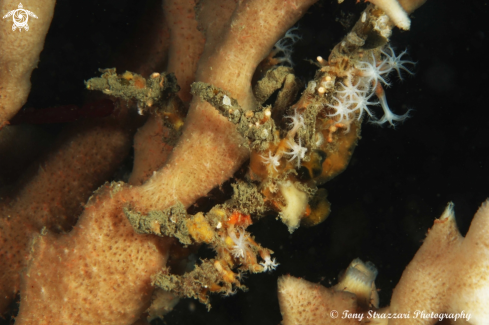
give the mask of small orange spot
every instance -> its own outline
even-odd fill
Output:
[[[221,290],[222,288],[222,287],[214,283],[213,282],[209,288],[210,291],[213,292],[217,292]]]
[[[444,223],[448,221],[448,218],[446,218],[442,220],[438,219],[436,219],[435,218],[434,223],[438,224],[440,223]]]
[[[230,217],[228,221],[228,224],[239,226],[241,226],[245,228],[250,225],[252,224],[252,219],[251,221],[250,215],[245,215],[238,211],[234,211]]]
[[[145,79],[144,79],[140,76],[135,76],[134,80],[134,84],[136,88],[140,89],[145,88],[146,84]]]

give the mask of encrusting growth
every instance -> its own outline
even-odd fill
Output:
[[[318,57],[318,71],[302,92],[304,85],[295,77],[293,69],[278,64],[293,65],[290,56],[292,44],[300,38],[290,29],[315,0],[298,0],[200,1],[194,12],[195,1],[167,1],[164,5],[172,41],[179,38],[188,42],[189,54],[180,63],[179,54],[187,45],[170,46],[169,73],[148,73],[146,77],[134,72],[117,73],[115,68],[101,70],[102,75],[86,82],[87,89],[103,92],[122,107],[134,107],[138,115],[149,116],[146,125],[139,130],[135,142],[135,169],[128,182],[106,183],[90,197],[72,231],[66,234],[55,234],[49,228],[27,238],[22,253],[29,258],[22,282],[20,309],[16,324],[94,324],[132,324],[150,309],[150,318],[159,316],[155,306],[160,289],[180,297],[193,297],[209,306],[209,293],[231,294],[246,287],[241,283],[245,272],[255,273],[274,271],[279,265],[271,251],[261,246],[246,229],[255,221],[268,215],[278,215],[291,233],[301,225],[314,226],[327,219],[330,207],[325,190],[317,187],[345,170],[357,142],[363,118],[368,115],[372,121],[394,125],[408,116],[393,114],[387,105],[382,87],[391,71],[409,71],[405,65],[412,63],[395,54],[388,44],[392,24],[383,24],[388,17],[383,11],[370,4],[351,32],[335,47],[327,60]],[[344,279],[330,296],[340,292],[341,296],[363,308],[376,304],[374,279],[376,272],[371,264],[354,261]],[[190,205],[234,175],[233,196],[192,214],[186,212]],[[207,245],[215,252],[214,256],[189,265],[183,263],[191,251],[201,245]],[[374,94],[384,109],[384,117],[376,120]],[[376,42],[367,49],[362,46],[372,37]],[[249,158],[249,168],[237,171]],[[291,292],[281,285],[284,296]]]
[[[187,216],[184,207],[180,204],[163,211],[154,211],[145,216],[126,208],[125,213],[137,233],[153,234],[164,237],[176,237],[180,243],[187,245],[196,244],[210,245],[217,254],[213,259],[205,260],[193,270],[181,276],[172,274],[166,269],[155,276],[154,283],[158,287],[182,296],[193,297],[210,306],[207,294],[210,292],[227,294],[235,292],[236,288],[246,288],[239,281],[243,272],[264,272],[275,268],[278,264],[270,260],[271,251],[262,247],[246,232],[246,228],[252,224],[251,217],[232,208],[243,204],[237,190],[231,200],[221,205],[216,206],[206,214],[199,213],[193,216]],[[263,262],[258,263],[258,255],[262,258]],[[237,268],[237,273],[232,270]]]
[[[79,323],[91,324],[95,318],[100,322],[118,324],[131,324],[148,308],[153,290],[151,277],[164,267],[170,249],[169,240],[152,235],[136,234],[124,213],[125,206],[142,214],[164,210],[181,202],[186,207],[231,176],[249,155],[234,125],[228,122],[211,106],[194,95],[185,120],[185,126],[166,166],[157,171],[143,185],[133,186],[111,184],[95,194],[80,217],[74,231],[67,235],[41,237],[35,243],[28,270],[32,276],[26,280],[21,290],[21,307],[16,321],[20,324],[37,323],[66,323],[74,319]],[[236,98],[248,111],[255,101],[250,83],[257,65],[264,59],[281,35],[297,21],[314,1],[310,0],[283,6],[281,1],[248,1],[243,4],[232,3],[227,11],[221,13],[222,28],[207,28],[217,20],[206,20],[206,15],[213,16],[213,12],[203,13],[216,2],[201,2],[199,20],[206,35],[206,44],[198,65],[195,79],[229,89],[229,98]],[[229,266],[236,268],[235,261],[229,260],[204,263],[194,269],[217,285],[223,287],[240,286]],[[131,72],[112,79],[139,89],[147,95],[151,90],[151,79],[163,80],[159,76],[142,79]],[[175,102],[164,97],[145,97],[138,108],[142,114]],[[264,269],[255,258],[245,251],[247,257],[245,267],[257,273]],[[103,290],[96,301],[91,298],[101,280],[119,293],[116,300],[112,289]],[[199,287],[193,292],[205,301],[209,288]],[[100,83],[105,92],[114,95],[114,83]],[[168,285],[168,277],[163,277],[164,281],[153,280],[155,284]],[[177,130],[180,118],[169,122]],[[81,272],[80,281],[76,280],[75,272]],[[226,251],[233,246],[225,248],[220,256],[227,256]],[[247,195],[259,198],[253,190]],[[145,253],[144,257],[137,254],[138,250]],[[266,31],[255,27],[266,26]],[[85,245],[85,251],[76,245]],[[257,47],[256,43],[269,45]],[[253,237],[245,237],[250,243]],[[45,291],[51,299],[46,299]],[[195,238],[208,238],[204,235]],[[175,293],[184,293],[175,289]]]

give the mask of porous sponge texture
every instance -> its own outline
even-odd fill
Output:
[[[4,263],[0,277],[0,314],[5,310],[20,289],[20,273],[27,265],[31,240],[44,227],[54,232],[69,231],[83,210],[83,205],[94,190],[109,178],[129,151],[131,135],[118,120],[109,118],[99,122],[81,123],[62,134],[62,138],[39,164],[35,164],[22,180],[20,190],[11,191],[11,198],[3,197],[0,203],[0,260]]]
[[[461,245],[459,255],[454,257],[453,269],[452,282],[452,293],[450,298],[448,311],[456,313],[464,312],[471,315],[470,323],[475,324],[485,324],[489,318],[489,310],[486,303],[489,299],[489,278],[488,274],[489,264],[489,201],[486,200],[475,215],[469,230]]]
[[[152,236],[136,234],[122,211],[122,206],[126,200],[126,191],[111,194],[108,189],[104,195],[96,197],[86,209],[74,230],[67,235],[57,236],[50,234],[38,238],[32,248],[35,253],[21,288],[21,306],[16,324],[131,324],[136,321],[141,313],[148,308],[152,292],[151,277],[166,264],[167,252],[171,240]],[[113,196],[111,200],[106,199],[109,194]]]
[[[344,291],[336,291],[308,281],[290,276],[284,276],[278,279],[278,295],[280,307],[283,318],[282,325],[293,325],[297,324],[306,325],[329,324],[358,324],[358,320],[354,319],[346,319],[342,318],[342,312],[348,310],[355,313],[357,307],[355,295]]]

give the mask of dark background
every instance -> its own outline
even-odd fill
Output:
[[[380,288],[381,306],[388,305],[392,290],[422,242],[428,229],[450,201],[454,202],[457,219],[462,235],[467,232],[471,219],[478,207],[489,195],[489,154],[489,106],[484,97],[489,95],[487,47],[489,35],[487,19],[489,12],[488,1],[452,1],[430,0],[412,15],[412,29],[408,33],[395,30],[390,42],[398,51],[408,47],[410,57],[417,62],[415,77],[408,77],[402,82],[393,77],[392,87],[385,90],[391,110],[400,115],[413,108],[413,116],[395,129],[363,123],[362,137],[346,171],[325,185],[333,208],[329,218],[319,226],[299,229],[291,235],[282,223],[270,217],[249,227],[258,242],[274,251],[280,266],[271,274],[250,275],[245,283],[250,290],[231,297],[212,297],[213,309],[209,312],[196,301],[185,299],[159,324],[279,324],[281,319],[276,294],[276,280],[280,275],[289,274],[328,286],[335,283],[337,275],[355,258],[373,262],[380,271],[375,284]],[[38,68],[32,75],[32,90],[26,107],[40,108],[83,103],[86,93],[83,81],[98,75],[98,68],[110,67],[118,52],[131,38],[137,24],[142,20],[145,7],[158,3],[152,0],[142,1],[74,1],[62,0],[57,3],[55,15]],[[307,81],[315,70],[305,59],[314,59],[318,54],[326,58],[332,48],[348,32],[344,25],[356,21],[365,4],[355,4],[353,0],[347,0],[342,4],[327,0],[314,5],[298,24],[302,39],[296,46],[294,57],[296,73]],[[45,126],[52,132],[57,132],[59,125]]]

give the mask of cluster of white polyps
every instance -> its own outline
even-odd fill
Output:
[[[278,65],[286,65],[293,67],[294,65],[292,58],[293,46],[297,41],[301,39],[301,36],[297,34],[293,34],[298,30],[298,27],[291,27],[286,33],[274,46],[272,52],[272,56],[278,61]],[[283,53],[282,54],[278,56],[279,53]]]
[[[333,103],[328,105],[336,111],[329,116],[336,117],[338,122],[343,122],[347,123],[351,121],[355,118],[361,119],[364,113],[368,114],[372,123],[381,124],[388,122],[391,126],[395,126],[395,122],[399,122],[405,120],[409,115],[410,110],[401,116],[393,113],[388,106],[382,84],[386,86],[391,86],[387,78],[390,73],[395,70],[402,81],[401,69],[412,75],[414,73],[406,67],[406,64],[415,64],[415,62],[401,59],[407,53],[404,50],[398,57],[390,46],[381,51],[381,61],[377,62],[374,54],[364,56],[365,60],[355,60],[352,67],[347,72],[347,77],[340,83],[340,87],[335,94]],[[375,118],[368,106],[379,105],[383,108],[384,116],[380,119]],[[378,101],[369,101],[374,94],[378,97]]]
[[[291,128],[287,133],[286,144],[286,149],[290,149],[292,151],[286,152],[279,149],[273,156],[271,151],[268,152],[268,157],[262,155],[263,163],[277,171],[276,167],[280,166],[280,160],[284,154],[291,156],[291,158],[287,161],[291,161],[297,158],[297,168],[300,168],[301,159],[304,159],[308,148],[302,147],[301,141],[300,137],[297,144],[295,141],[295,136],[300,128],[305,127],[304,120],[303,116],[295,110],[294,115],[286,116],[284,117],[292,120],[292,122],[288,123]]]

